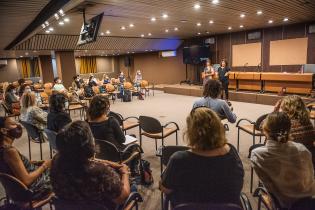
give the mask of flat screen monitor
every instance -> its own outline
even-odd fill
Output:
[[[193,46],[189,47],[184,47],[183,50],[183,62],[186,64],[199,64],[203,61],[209,59],[211,55],[209,46]]]
[[[82,45],[96,41],[97,36],[98,34],[99,28],[101,24],[104,13],[102,13],[94,17],[83,23],[80,34],[79,39],[77,44],[78,46]]]

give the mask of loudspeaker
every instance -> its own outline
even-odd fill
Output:
[[[132,64],[132,57],[130,56],[125,56],[124,59],[124,63],[125,67],[130,67]]]

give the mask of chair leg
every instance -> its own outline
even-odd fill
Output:
[[[157,139],[155,139],[155,146],[157,152]]]
[[[178,134],[176,130],[176,145],[178,145]]]
[[[255,135],[253,135],[253,145],[255,145]]]
[[[253,191],[253,169],[251,166],[250,180],[250,192],[252,195]]]
[[[42,161],[43,159],[42,146],[42,140],[40,140],[40,157]]]
[[[260,136],[259,138],[259,142],[260,144],[262,140],[262,136]]]
[[[162,138],[162,145],[164,148],[164,138]]]
[[[28,136],[29,150],[29,160],[31,160],[31,143],[30,136]]]
[[[237,142],[237,150],[239,153],[239,148],[240,134],[240,129],[238,127],[238,131]]]

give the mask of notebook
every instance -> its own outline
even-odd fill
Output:
[[[126,141],[122,144],[126,145],[130,145],[129,144],[137,142],[137,138],[134,137],[129,135],[125,135]]]

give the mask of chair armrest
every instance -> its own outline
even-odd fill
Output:
[[[254,124],[256,123],[248,119],[244,118],[243,118],[239,120],[238,121],[236,125],[236,127],[239,127],[239,124],[243,121],[249,122],[250,124]]]
[[[125,118],[124,117],[123,121],[130,119],[137,119],[135,120],[139,121],[139,118],[134,116],[130,116]]]
[[[242,192],[241,193],[240,197],[241,201],[242,205],[243,205],[243,209],[246,210],[252,210],[252,207],[250,202],[246,194]]]
[[[130,148],[134,147],[141,153],[143,153],[143,149],[140,147],[141,146],[135,143],[131,143],[133,144],[129,144],[125,147],[127,148],[125,148],[120,152],[123,154],[130,151],[127,151],[131,149]]]
[[[122,164],[128,164],[133,160],[140,156],[141,157],[140,155],[141,153],[137,151],[133,152],[127,159],[121,161]]]
[[[123,210],[132,209],[132,207],[138,203],[139,202],[143,202],[143,198],[141,196],[138,192],[134,192],[130,193],[130,194],[127,199],[123,205],[121,209]],[[132,203],[134,202],[134,203],[131,207],[130,204]],[[127,208],[128,207],[130,208]]]
[[[179,127],[177,123],[175,122],[170,122],[166,123],[163,127],[166,128],[168,125],[173,124],[176,126],[177,130],[179,130]]]

